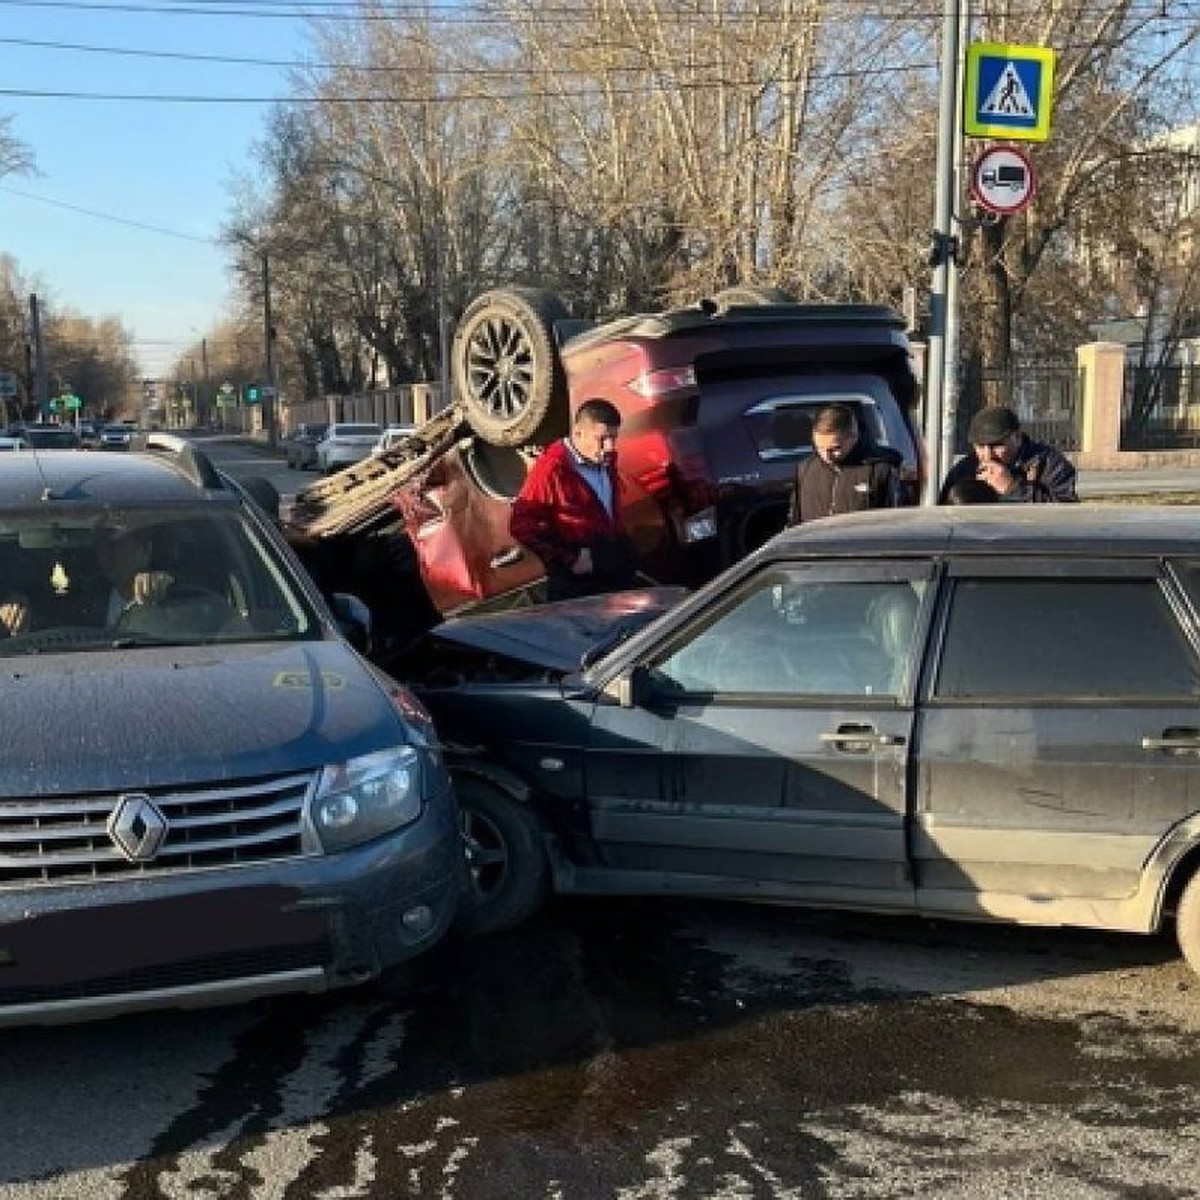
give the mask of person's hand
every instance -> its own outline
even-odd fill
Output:
[[[999,461],[991,460],[980,464],[976,477],[986,483],[999,495],[1005,495],[1012,489],[1015,483],[1015,477],[1009,468]]]
[[[573,574],[577,576],[589,575],[593,573],[594,566],[590,549],[585,547],[580,550],[578,555],[571,568]]]
[[[28,600],[24,596],[10,595],[0,602],[0,622],[5,628],[10,636],[15,636],[26,631],[30,618],[30,608]]]
[[[132,603],[138,605],[155,603],[160,601],[174,581],[174,577],[170,573],[163,571],[144,571],[135,574],[132,581]]]

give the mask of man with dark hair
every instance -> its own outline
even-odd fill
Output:
[[[968,440],[972,448],[945,476],[939,501],[946,504],[951,489],[963,479],[977,479],[991,487],[1000,501],[1034,503],[1077,502],[1075,468],[1057,449],[1033,440],[1021,430],[1019,419],[1011,409],[1002,405],[982,408],[972,419],[968,428]]]
[[[556,600],[636,587],[633,546],[621,520],[620,501],[621,482],[617,473],[615,445],[621,421],[620,412],[604,398],[583,401],[575,413],[570,434],[549,446],[536,460],[513,504],[509,525],[512,537],[540,557],[547,571],[547,599]]]
[[[857,420],[852,409],[844,404],[831,404],[820,409],[813,419],[812,430],[813,453],[798,466],[788,525],[792,525],[827,516],[872,509],[895,507],[901,503],[901,489],[898,468],[902,458],[893,450],[870,447],[860,436]]]

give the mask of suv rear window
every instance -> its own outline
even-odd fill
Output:
[[[759,458],[766,461],[799,459],[812,453],[812,422],[817,412],[825,406],[837,403],[854,411],[861,435],[874,446],[887,446],[891,440],[885,428],[877,403],[869,396],[840,393],[827,395],[773,396],[746,410],[745,418]]]

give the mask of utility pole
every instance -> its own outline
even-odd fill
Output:
[[[941,483],[953,454],[957,383],[959,241],[956,210],[961,192],[961,116],[963,92],[961,47],[969,21],[969,0],[944,0],[940,71],[939,115],[936,166],[935,228],[929,262],[933,270],[930,304],[930,329],[925,386],[925,435],[928,471],[922,500],[925,505],[936,505]]]
[[[207,350],[207,339],[203,337],[201,345],[202,383],[203,409],[198,401],[195,416],[198,423],[202,418],[205,424],[211,424],[211,398],[209,394],[209,370]]]
[[[29,299],[31,341],[34,355],[33,387],[33,396],[36,406],[36,420],[42,420],[48,411],[48,375],[46,366],[38,300],[36,294],[30,294]]]
[[[276,421],[277,397],[273,351],[274,331],[272,319],[269,262],[268,253],[264,250],[261,255],[262,265],[262,279],[266,384],[267,390],[262,399],[264,422],[266,429],[268,445],[275,447],[277,426]]]

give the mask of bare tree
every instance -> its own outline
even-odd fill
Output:
[[[11,132],[12,115],[0,115],[0,178],[10,174],[23,175],[33,173],[35,169],[35,164],[32,151]]]
[[[256,254],[270,252],[279,282],[280,343],[307,391],[436,376],[445,326],[480,289],[510,280],[552,288],[586,316],[690,300],[738,281],[784,286],[806,298],[900,301],[906,287],[926,290],[938,79],[929,10],[903,1],[884,10],[838,0],[554,0],[483,0],[448,16],[362,4],[359,21],[318,23],[314,37],[322,61],[296,80],[296,103],[279,112],[264,145],[267,186],[237,219],[243,291],[256,302]],[[964,225],[964,345],[976,365],[1004,376],[1015,354],[1079,335],[1105,299],[1080,250],[1096,230],[1151,228],[1155,202],[1142,184],[1144,164],[1167,161],[1155,137],[1196,106],[1189,60],[1198,37],[1179,0],[1151,8],[1126,0],[1102,9],[1074,0],[1049,7],[1016,0],[979,29],[990,40],[1052,45],[1060,50],[1053,137],[1034,151],[1041,186],[1028,213],[986,225]]]

